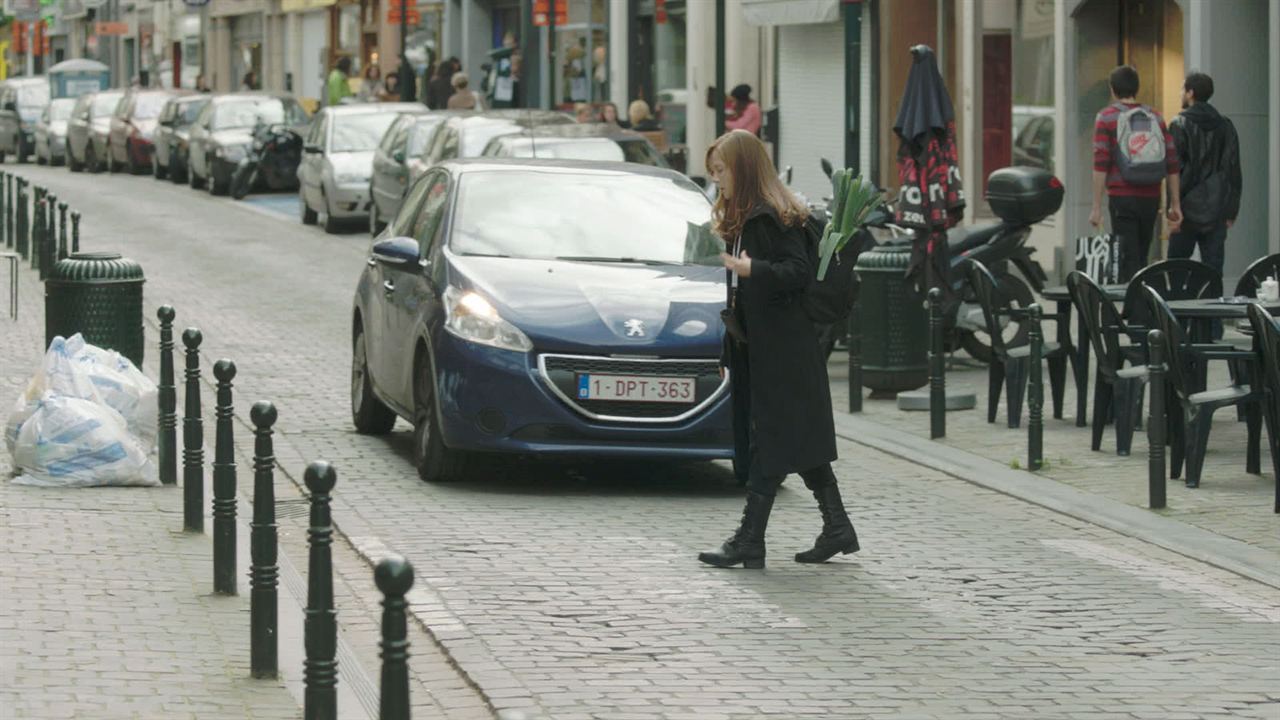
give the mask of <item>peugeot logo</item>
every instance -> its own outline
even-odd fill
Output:
[[[624,322],[624,327],[626,331],[626,337],[645,337],[645,330],[643,322],[641,320],[632,318]]]

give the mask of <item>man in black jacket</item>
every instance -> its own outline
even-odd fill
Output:
[[[1172,228],[1168,253],[1169,258],[1187,258],[1198,245],[1201,260],[1221,273],[1223,269],[1226,237],[1238,214],[1242,184],[1237,133],[1231,121],[1208,103],[1214,91],[1213,81],[1208,75],[1194,71],[1185,79],[1182,111],[1169,125],[1182,169],[1180,190],[1183,219],[1180,225]],[[1214,332],[1216,338],[1222,336],[1219,325]]]

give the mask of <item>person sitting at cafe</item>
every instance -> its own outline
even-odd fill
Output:
[[[661,124],[653,117],[648,103],[641,99],[637,99],[629,105],[628,112],[631,128],[638,132],[645,132],[661,130]]]

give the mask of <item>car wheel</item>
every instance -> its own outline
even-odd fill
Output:
[[[167,169],[159,164],[158,160],[153,155],[152,162],[152,172],[155,179],[165,179],[168,174]]]
[[[187,170],[177,159],[171,156],[170,166],[168,174],[171,181],[176,184],[186,183],[188,180]]]
[[[323,228],[326,233],[333,234],[339,233],[341,229],[341,225],[340,221],[336,219],[331,211],[328,198],[325,195],[325,218]]]
[[[0,163],[3,163],[5,160],[5,153],[1,152],[0,153]]]
[[[105,169],[109,174],[113,174],[119,172],[119,167],[116,162],[113,149],[109,143],[108,143],[105,149]]]
[[[227,191],[227,183],[219,183],[215,174],[211,172],[209,177],[206,179],[208,191],[211,196],[216,196],[225,195]]]
[[[129,173],[133,175],[138,175],[143,173],[144,169],[134,161],[134,156],[129,150],[128,145],[126,145],[126,166]]]
[[[318,215],[316,211],[310,208],[305,197],[305,193],[299,190],[299,198],[301,209],[301,222],[305,225],[315,225],[318,219]]]
[[[351,379],[351,402],[353,425],[358,433],[369,435],[385,435],[391,431],[396,421],[396,415],[374,395],[367,365],[367,355],[365,338],[361,324],[357,323],[353,340]]]
[[[415,364],[414,381],[415,410],[414,421],[414,461],[420,478],[428,482],[445,482],[462,479],[465,475],[468,458],[467,454],[446,447],[441,434],[434,401],[434,376],[425,350]]]
[[[20,138],[15,145],[15,154],[14,152],[15,159],[18,164],[25,164],[27,152]]]
[[[35,163],[38,165],[46,165],[50,164],[47,159],[38,152],[35,155]]]
[[[84,171],[84,165],[76,161],[69,148],[67,150],[67,165],[69,170],[74,173],[79,173]]]

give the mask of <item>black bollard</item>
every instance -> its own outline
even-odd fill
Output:
[[[409,674],[408,670],[409,646],[406,617],[408,603],[405,596],[413,584],[414,574],[412,565],[402,557],[390,556],[379,561],[374,572],[376,586],[383,592],[382,639],[380,643],[382,663],[379,719],[384,720],[410,720]]]
[[[173,352],[174,348],[172,323],[176,313],[171,305],[163,305],[158,309],[157,314],[160,324],[160,364],[158,390],[158,445],[157,449],[160,481],[166,485],[176,485],[177,479],[176,454],[176,395]]]
[[[13,241],[11,235],[8,230],[8,225],[7,220],[10,203],[8,198],[9,174],[0,169],[0,238],[2,236],[5,247],[8,248],[13,246]]]
[[[203,532],[203,424],[201,412],[199,347],[202,341],[202,334],[197,328],[187,328],[182,335],[185,351],[185,393],[183,428],[184,531]]]
[[[251,589],[251,674],[253,678],[274,678],[278,676],[278,599],[277,595],[278,575],[278,550],[277,527],[275,522],[274,463],[272,429],[278,413],[271,402],[258,402],[253,405],[250,416],[255,428],[253,518],[251,525],[251,567],[249,576]]]
[[[80,252],[80,220],[81,214],[77,211],[72,211],[71,215],[72,227],[71,252],[74,254]]]
[[[32,219],[30,230],[31,267],[40,271],[39,278],[45,280],[45,271],[41,266],[41,260],[44,254],[43,239],[43,232],[45,223],[43,215],[44,205],[42,194],[43,188],[35,187],[32,211]]]
[[[237,594],[236,572],[236,514],[237,510],[236,489],[236,470],[233,425],[232,382],[236,373],[236,366],[231,360],[221,359],[214,364],[213,373],[216,380],[215,425],[215,453],[212,468],[213,577],[214,593],[232,595]]]
[[[67,226],[68,205],[64,202],[58,203],[59,223],[58,246],[58,259],[65,259],[68,255],[68,239]]]
[[[942,299],[942,291],[938,288],[931,288],[928,293],[930,346],[929,356],[930,390],[930,434],[932,439],[946,437],[946,400],[945,357],[943,337],[944,327],[941,307]]]
[[[304,642],[306,657],[304,664],[304,720],[337,720],[336,611],[334,607],[331,546],[332,538],[330,494],[336,482],[336,473],[328,462],[319,461],[309,464],[303,477],[310,492],[310,506],[308,591],[304,625]]]
[[[1042,371],[1043,339],[1041,323],[1043,311],[1039,305],[1032,303],[1028,309],[1030,320],[1029,341],[1030,345],[1028,385],[1029,424],[1028,429],[1028,469],[1032,471],[1040,470],[1043,463],[1043,388]]]
[[[849,413],[861,413],[863,409],[863,398],[861,344],[862,337],[860,311],[860,305],[856,300],[849,313],[847,341],[849,354],[848,363],[849,387]]]
[[[28,195],[26,190],[27,182],[21,178],[17,178],[17,194],[15,220],[15,240],[17,244],[18,251],[24,260],[28,258],[31,250],[27,224],[28,216]]]
[[[1166,474],[1165,451],[1167,426],[1166,411],[1166,395],[1164,353],[1162,331],[1152,329],[1148,334],[1149,375],[1148,379],[1150,391],[1149,414],[1147,427],[1149,450],[1149,468],[1148,472],[1149,492],[1149,507],[1154,510],[1166,507]]]
[[[41,261],[41,278],[46,277],[51,271],[58,258],[57,257],[56,224],[55,226],[57,200],[55,195],[46,191],[44,206],[44,217],[45,223]]]

